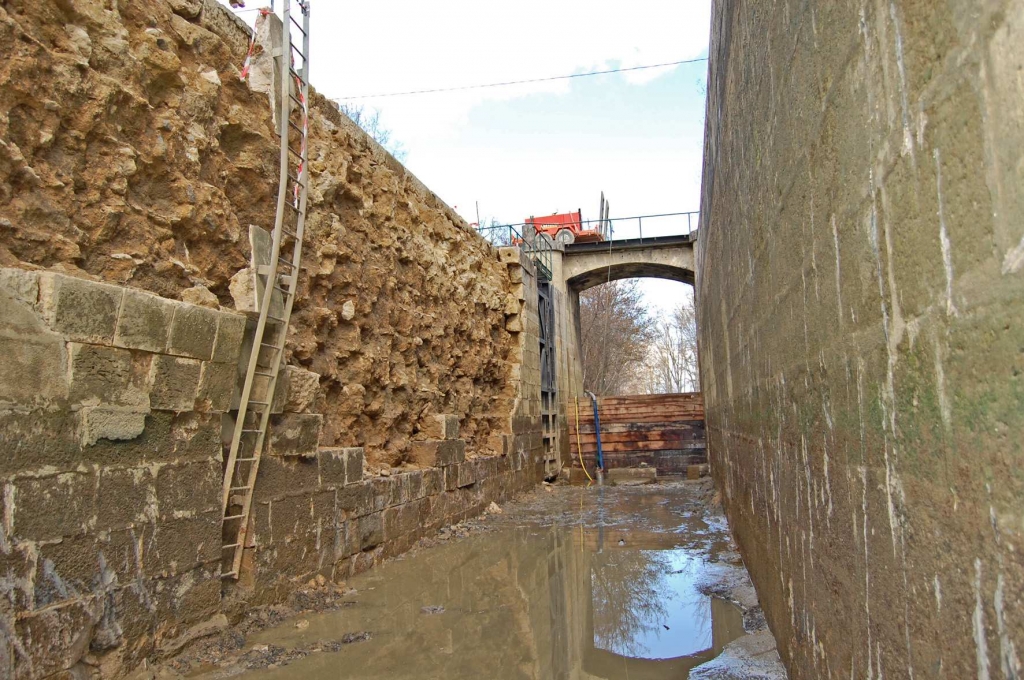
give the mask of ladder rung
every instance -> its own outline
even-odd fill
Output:
[[[273,373],[263,372],[255,369],[254,374],[266,377],[273,377]],[[242,430],[245,431],[247,430]]]
[[[274,287],[275,289],[280,291],[288,295],[290,291],[275,284]]]
[[[235,571],[228,571],[230,572],[225,572],[221,573],[220,577],[223,578],[237,578],[237,572]]]
[[[229,491],[233,491],[248,490],[252,489],[252,486],[246,485],[247,486],[230,487]]]
[[[233,544],[227,544],[222,546],[222,550],[234,548],[238,547],[239,546],[238,542]]]
[[[291,181],[296,184],[303,188],[307,187],[306,186],[305,182],[302,181],[298,178],[290,174],[288,176]]]
[[[301,153],[291,148],[290,144],[289,146],[287,146],[288,151],[295,155],[298,159],[302,160],[302,156]]]
[[[302,33],[303,37],[307,35],[306,32],[298,22],[296,22],[294,18],[289,14],[289,18],[292,23],[296,28],[298,30]]]
[[[302,51],[300,47],[295,44],[297,43],[291,42],[290,45],[293,50],[301,57],[305,60],[306,56],[305,55]]]
[[[241,432],[244,433],[258,433],[262,431],[259,429],[242,429]],[[236,459],[236,463],[239,459]],[[253,460],[251,459],[246,459],[249,460]]]
[[[300,81],[304,83],[304,79],[303,76],[292,67],[290,67],[289,70],[292,76]]]
[[[256,461],[258,459],[254,457],[250,457],[252,458],[236,458],[235,463]]]
[[[262,406],[268,406],[269,404],[268,402],[253,400],[250,399],[248,403],[250,404],[254,404]]]
[[[292,262],[281,257],[278,257],[279,263],[287,265],[290,268],[294,269],[294,266]]]
[[[260,345],[264,347],[267,347],[272,348],[278,351],[282,351],[281,350],[278,346],[261,342]]]
[[[303,101],[297,98],[293,95],[289,93],[289,96],[291,99],[293,101],[301,107],[305,108],[304,107]]]
[[[237,515],[226,516],[223,518],[225,522],[226,521],[243,518],[246,515],[240,514]],[[224,548],[228,547],[232,547],[230,546],[223,546]]]

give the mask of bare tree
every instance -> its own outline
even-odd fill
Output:
[[[477,228],[480,234],[494,246],[507,246],[514,245],[518,232],[514,232],[504,223],[491,216],[491,218],[483,218]]]
[[[700,391],[697,357],[697,334],[696,313],[693,298],[687,295],[672,311],[669,316],[658,324],[656,337],[651,344],[642,366],[635,374],[636,379],[630,388],[642,393],[671,393]]]
[[[621,394],[635,381],[635,374],[643,365],[656,331],[654,322],[643,300],[643,295],[636,279],[609,282],[580,293],[580,314],[583,380],[586,389],[603,396]]]
[[[367,110],[365,106],[343,102],[338,102],[340,111],[348,117],[394,157],[398,162],[404,162],[408,156],[408,152],[402,143],[392,139],[392,131],[384,126],[381,120],[381,113],[379,109]]]

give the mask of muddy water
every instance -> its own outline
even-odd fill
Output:
[[[476,523],[462,539],[455,535],[352,579],[343,606],[335,611],[304,615],[250,636],[246,646],[266,653],[264,662],[199,674],[209,677],[242,674],[248,678],[322,680],[341,678],[547,679],[552,678],[687,678],[690,670],[717,657],[727,643],[745,635],[742,609],[712,594],[726,569],[738,561],[722,519],[705,511],[691,484],[677,483],[636,487],[558,487]],[[368,632],[369,639],[344,645],[335,642]],[[319,650],[281,663],[291,650]]]

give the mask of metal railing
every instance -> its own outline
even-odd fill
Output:
[[[645,225],[647,229],[647,237],[685,235],[693,233],[699,224],[699,211],[691,211],[616,218],[610,218],[606,220],[584,220],[581,227],[585,230],[602,230],[609,234],[605,241],[625,240],[638,238],[642,241],[645,237]],[[477,227],[478,232],[491,243],[497,245],[520,245],[524,240],[531,241],[534,230],[533,224],[521,223]]]

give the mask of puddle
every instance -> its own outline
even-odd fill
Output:
[[[265,651],[262,664],[244,663],[191,676],[318,680],[345,678],[443,678],[447,680],[583,678],[637,679],[686,678],[689,670],[716,657],[726,644],[744,635],[742,610],[729,601],[707,595],[706,583],[722,570],[721,557],[732,554],[725,528],[708,522],[687,487],[680,485],[596,489],[560,488],[479,523],[483,530],[412,553],[350,580],[352,590],[339,610],[302,616],[249,636],[245,649]]]

